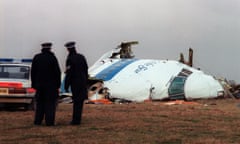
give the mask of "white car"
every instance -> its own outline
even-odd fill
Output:
[[[34,107],[34,101],[35,91],[31,86],[31,80],[30,73],[31,65],[28,63],[17,63],[7,62],[1,63],[1,58],[0,60],[0,106],[7,107],[7,106],[11,106],[24,107],[26,110],[35,108]]]

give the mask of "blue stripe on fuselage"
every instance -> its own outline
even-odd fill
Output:
[[[97,80],[98,79],[101,79],[105,81],[107,81],[111,79],[124,68],[128,65],[134,62],[135,61],[137,61],[137,59],[121,59],[121,60],[111,65],[100,72],[96,75]]]

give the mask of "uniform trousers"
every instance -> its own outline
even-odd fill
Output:
[[[83,109],[84,101],[87,95],[87,91],[86,89],[76,88],[72,87],[72,92],[73,98],[72,96],[73,102],[73,111],[71,124],[81,124],[82,114]]]
[[[55,124],[55,116],[57,103],[58,97],[58,90],[56,89],[44,88],[40,88],[42,89],[37,90],[36,97],[35,95],[36,101],[36,106],[35,115],[34,124],[37,125],[41,125],[44,118],[45,116],[45,122],[47,126],[51,126]]]

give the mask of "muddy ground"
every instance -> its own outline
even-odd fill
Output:
[[[80,126],[73,126],[69,125],[71,118],[72,104],[60,103],[58,106],[56,116],[56,126],[52,127],[42,126],[34,126],[33,121],[34,111],[26,111],[19,109],[13,109],[9,110],[3,109],[0,110],[0,144],[71,144],[156,144],[236,144],[240,143],[240,101],[236,99],[232,99],[209,100],[199,100],[192,103],[179,103],[175,105],[169,105],[165,102],[153,102],[103,105],[101,104],[85,104],[84,109],[82,123]]]

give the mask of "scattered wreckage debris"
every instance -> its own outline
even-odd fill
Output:
[[[108,99],[97,99],[95,100],[88,100],[87,99],[86,104],[112,104],[113,102]]]
[[[221,79],[220,77],[219,81],[222,85],[224,89],[224,93],[225,91],[224,97],[239,98],[240,98],[240,84],[235,84],[237,83],[233,80],[229,80],[229,81],[225,79]],[[189,50],[188,61],[185,61],[183,53],[180,53],[180,57],[179,62],[183,63],[184,64],[189,65],[191,68],[193,65],[193,50],[190,46]],[[199,68],[198,68],[199,70],[201,69]]]
[[[219,80],[223,87],[224,87],[225,93],[225,97],[235,98],[239,99],[240,97],[240,84],[235,84],[237,83],[233,80],[229,80],[221,78]]]
[[[173,101],[165,102],[162,104],[167,105],[183,105],[181,104],[188,105],[201,105],[199,103],[191,101],[177,100]]]
[[[96,83],[90,87],[89,88],[89,96],[88,100],[86,100],[85,104],[126,104],[134,102],[134,101],[127,100],[119,98],[115,98],[112,96],[111,96],[108,88],[104,87],[103,82],[103,81],[96,80],[94,80],[99,82],[97,83]],[[222,97],[217,97],[220,98],[234,98],[239,99],[240,97],[240,84],[236,84],[236,82],[232,80],[229,81],[225,79],[218,79],[224,88],[224,93]],[[193,100],[177,100],[179,99],[173,100],[169,99],[165,99],[161,101],[165,105],[183,105],[181,104],[189,105],[199,105],[199,103],[198,103]],[[59,103],[72,103],[72,98],[69,94],[68,96],[61,96],[59,100]],[[143,102],[155,102],[160,100],[156,100],[148,99]],[[166,101],[168,102],[163,102]]]
[[[189,102],[190,103],[197,99],[228,98],[240,98],[240,85],[232,84],[225,80],[218,79],[213,76],[206,74],[198,68],[193,68],[193,49],[189,47],[189,57],[188,62],[184,60],[183,54],[181,53],[179,61],[171,60],[138,59],[134,56],[131,49],[131,45],[138,44],[138,41],[132,41],[130,42],[123,42],[115,49],[106,53],[89,68],[89,80],[88,99],[85,103],[92,104],[105,104],[120,103],[143,102],[160,101],[167,100],[171,102],[177,100],[183,100],[174,102],[176,104],[185,103]]]
[[[113,52],[111,56],[108,58],[118,58],[119,55],[121,59],[122,58],[134,58],[135,56],[133,55],[132,48],[131,46],[134,45],[138,44],[138,41],[133,41],[129,42],[122,42],[119,46],[118,45],[116,49],[120,49],[119,52]]]
[[[118,57],[113,57],[113,55],[116,56],[114,51],[110,51],[104,54],[94,65],[89,68],[89,72],[90,76],[96,79],[103,80],[104,86],[110,89],[111,97],[116,98],[123,99],[131,101],[142,102],[148,99],[155,100],[161,100],[169,98],[169,100],[177,100],[175,99],[189,100],[203,98],[213,98],[222,96],[224,94],[224,90],[218,80],[213,77],[213,76],[206,74],[202,71],[190,66],[192,66],[193,51],[194,50],[190,49],[190,59],[187,66],[182,58],[183,63],[175,60],[144,59],[132,57],[126,57],[122,56]],[[131,44],[138,44],[138,42],[123,42],[128,45],[127,52],[131,52]],[[122,45],[123,43],[119,44]]]
[[[183,53],[180,53],[180,57],[179,62],[180,62],[187,65],[191,67],[193,67],[193,49],[191,48],[189,48],[189,52],[188,61],[185,61]]]

